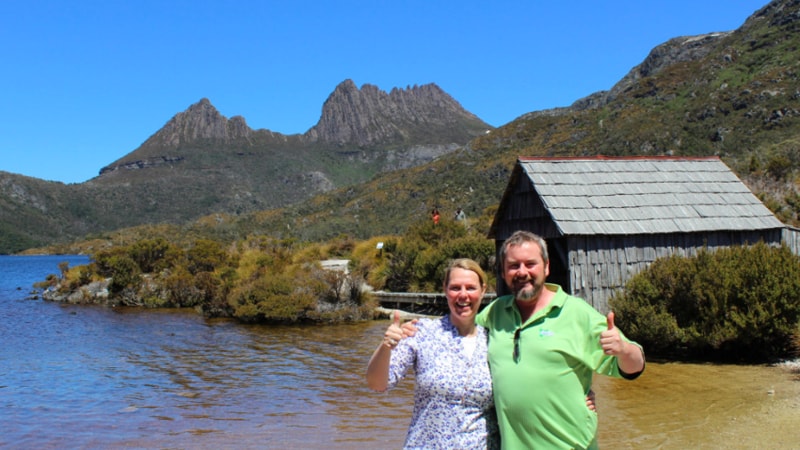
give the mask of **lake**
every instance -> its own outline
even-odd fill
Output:
[[[201,449],[300,448],[306,449],[401,448],[410,416],[413,384],[410,379],[388,394],[373,393],[365,387],[363,373],[368,359],[389,321],[329,326],[277,326],[243,325],[231,320],[208,320],[192,311],[139,309],[57,304],[30,298],[33,284],[58,271],[58,262],[67,261],[73,266],[88,260],[80,256],[0,256],[0,415],[2,448],[148,448]],[[787,448],[800,446],[800,383],[797,375],[779,367],[687,364],[649,362],[645,374],[638,381],[630,382],[601,378],[596,381],[600,419],[600,445],[605,448]]]

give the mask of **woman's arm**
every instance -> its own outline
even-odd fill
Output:
[[[382,392],[386,390],[388,386],[389,368],[392,350],[397,346],[400,340],[404,337],[404,333],[400,326],[400,316],[399,311],[395,310],[392,323],[385,332],[383,340],[374,352],[368,364],[366,375],[367,385],[372,389],[376,391]]]

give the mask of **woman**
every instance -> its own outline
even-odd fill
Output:
[[[446,269],[444,289],[450,313],[438,319],[421,319],[416,322],[416,331],[412,336],[405,334],[400,325],[399,313],[395,311],[393,322],[385,332],[384,339],[372,355],[367,370],[367,382],[370,388],[382,392],[393,387],[414,367],[416,381],[413,413],[404,448],[449,449],[499,449],[499,438],[493,404],[491,378],[487,361],[487,343],[485,330],[474,323],[486,288],[486,275],[477,263],[469,259],[456,259]]]
[[[438,225],[440,220],[440,214],[438,208],[434,208],[431,214],[434,225]]]

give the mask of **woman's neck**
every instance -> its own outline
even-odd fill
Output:
[[[473,318],[473,320],[467,323],[463,323],[455,319],[451,313],[450,318],[451,323],[456,327],[458,331],[460,336],[465,337],[472,336],[476,334],[477,329]]]

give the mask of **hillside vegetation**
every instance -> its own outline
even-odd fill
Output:
[[[444,219],[438,225],[429,220],[414,224],[404,236],[377,236],[365,241],[356,241],[345,236],[322,243],[301,242],[293,239],[277,239],[262,235],[253,235],[228,245],[206,238],[184,238],[179,245],[162,237],[150,237],[96,251],[90,264],[71,268],[60,264],[61,274],[50,276],[37,287],[44,288],[43,297],[48,300],[72,303],[99,303],[114,306],[192,308],[209,317],[232,317],[244,322],[291,322],[359,320],[372,318],[376,304],[369,291],[374,290],[437,292],[449,259],[467,257],[477,260],[490,274],[494,245],[460,221]],[[347,272],[323,269],[321,260],[342,258],[350,261]]]
[[[217,111],[208,99],[203,99],[176,115],[136,150],[102,168],[98,176],[87,182],[67,185],[0,172],[0,253],[15,252],[23,249],[82,238],[88,234],[145,224],[162,223],[183,224],[211,213],[239,215],[296,204],[317,194],[360,183],[377,174],[424,164],[455,150],[492,127],[470,113],[434,84],[397,89],[387,93],[367,84],[358,89],[350,79],[337,86],[324,105],[318,123],[304,134],[284,135],[263,129],[252,130],[241,115],[227,119]]]
[[[471,218],[490,216],[504,190],[517,156],[656,155],[720,156],[784,223],[797,226],[800,202],[797,173],[800,166],[800,104],[798,9],[797,3],[787,0],[770,2],[735,31],[673,39],[657,47],[610,90],[594,93],[568,107],[530,113],[493,130],[432,85],[384,93],[367,84],[359,90],[350,81],[340,84],[326,103],[319,124],[304,135],[285,136],[266,130],[250,130],[242,117],[224,118],[205,100],[178,115],[130,155],[105,167],[102,174],[89,182],[67,186],[0,172],[0,253],[93,239],[107,242],[121,230],[139,225],[173,224],[181,231],[234,240],[256,232],[317,242],[345,233],[359,239],[402,231],[436,205],[447,215],[462,207]],[[400,103],[411,105],[400,114],[393,112]],[[416,124],[407,118],[418,116],[426,120]]]
[[[344,234],[360,240],[377,235],[400,234],[436,206],[447,216],[461,206],[477,229],[485,232],[504,189],[517,156],[654,155],[720,156],[785,223],[797,226],[799,203],[797,173],[800,161],[800,81],[798,77],[800,60],[800,3],[784,0],[772,2],[752,15],[739,30],[702,36],[675,38],[654,49],[648,57],[608,91],[595,93],[566,108],[530,113],[487,133],[481,133],[465,145],[426,164],[393,171],[375,172],[368,181],[340,187],[283,208],[238,213],[219,211],[192,222],[176,223],[171,234],[196,235],[230,242],[255,234],[306,241],[322,241]],[[103,231],[92,234],[89,250],[147,234],[153,225],[113,232]],[[61,245],[60,250],[70,251],[79,247]],[[188,193],[179,193],[182,200],[192,196]]]
[[[655,155],[720,156],[784,223],[797,226],[800,207],[797,178],[800,157],[800,5],[790,1],[774,1],[750,17],[741,28],[732,32],[674,39],[653,50],[647,59],[608,92],[597,93],[566,108],[529,114],[472,140],[465,147],[422,166],[377,175],[367,182],[333,191],[278,211],[257,212],[217,223],[205,220],[207,232],[219,234],[221,227],[241,235],[257,232],[306,240],[323,240],[345,233],[361,239],[372,235],[402,232],[410,223],[426,215],[434,205],[450,215],[460,206],[486,231],[492,213],[502,195],[517,156]]]
[[[493,245],[485,235],[518,156],[662,155],[683,156],[720,156],[785,224],[798,225],[798,169],[800,161],[800,78],[800,1],[774,1],[754,14],[739,30],[696,37],[676,38],[653,50],[646,60],[608,91],[595,93],[567,108],[529,113],[502,127],[482,133],[459,148],[442,153],[430,162],[395,170],[377,170],[366,182],[344,185],[284,207],[252,211],[217,211],[192,221],[140,225],[91,233],[84,239],[32,251],[93,254],[94,263],[87,268],[64,269],[61,277],[51,277],[45,284],[55,286],[66,301],[95,301],[96,295],[83,288],[89,283],[108,283],[109,301],[136,305],[193,307],[210,316],[230,316],[246,322],[356,320],[369,316],[372,304],[367,292],[348,288],[365,284],[382,290],[436,291],[448,257],[474,257],[492,274]],[[800,343],[797,273],[800,261],[786,249],[737,249],[692,260],[677,258],[662,262],[629,284],[630,299],[617,299],[621,318],[653,326],[629,333],[665,355],[672,348],[659,331],[667,332],[683,357],[736,356],[738,348],[747,348],[746,360],[785,357]],[[327,258],[349,258],[351,272],[345,279],[320,269],[317,262]],[[432,224],[428,215],[435,206],[445,215],[440,227]],[[664,303],[663,297],[674,285],[687,286]],[[451,219],[459,206],[467,212],[466,223]]]

